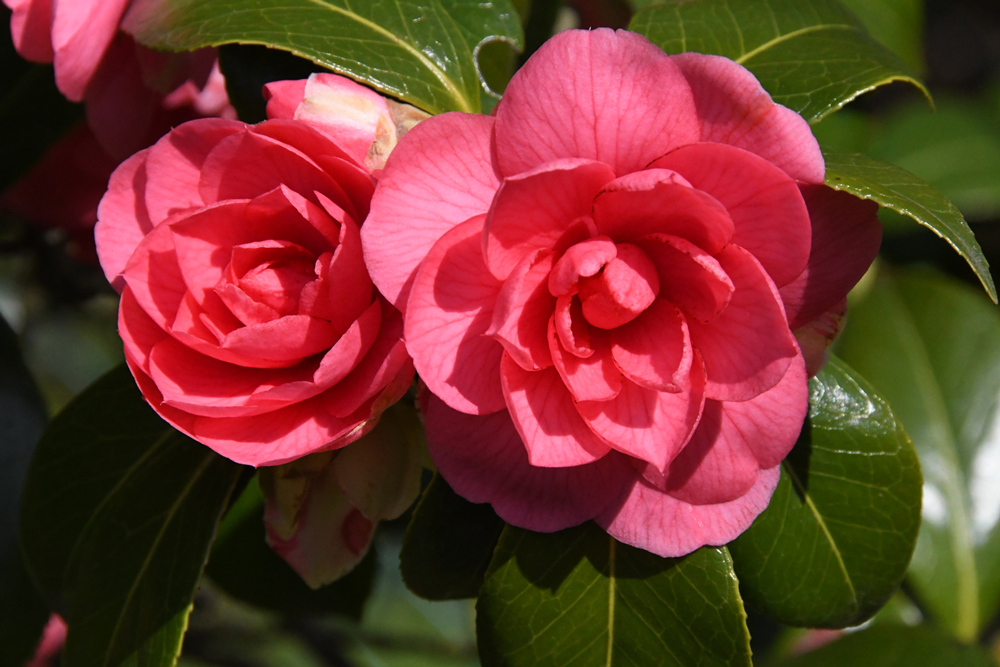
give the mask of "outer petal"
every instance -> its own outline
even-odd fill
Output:
[[[146,184],[145,162],[148,150],[138,152],[119,166],[112,175],[107,190],[98,208],[98,221],[95,227],[95,241],[99,260],[109,282],[120,292],[124,286],[124,280],[121,276],[130,257],[144,237],[152,230],[153,226],[145,206],[144,195]]]
[[[597,518],[597,523],[606,529],[610,535],[623,542],[665,557],[677,557],[685,555],[705,545],[719,546],[727,543],[743,532],[766,507],[777,485],[781,470],[777,467],[760,471],[755,485],[743,497],[721,504],[695,506],[676,499],[657,489],[641,478],[636,480],[622,504],[611,508]]]
[[[590,215],[594,198],[604,185],[615,177],[608,165],[592,161],[574,159],[550,162],[534,170],[505,179],[494,199],[487,218],[483,239],[483,252],[491,271],[497,278],[504,280],[529,253],[542,248],[552,249],[578,241],[583,238],[567,238],[567,233],[574,236],[579,234],[575,222]]]
[[[800,276],[780,289],[792,330],[801,327],[836,305],[861,278],[874,260],[880,246],[882,227],[876,215],[878,206],[873,202],[857,198],[845,192],[839,192],[825,186],[806,185],[801,188],[812,223],[812,246],[807,267]]]
[[[390,155],[371,203],[371,210],[362,228],[362,241],[366,263],[375,285],[399,309],[405,312],[406,302],[417,267],[437,240],[452,227],[476,215],[485,214],[501,181],[493,165],[490,147],[494,118],[475,114],[447,113],[422,122],[409,132]]]
[[[527,451],[530,465],[541,467],[570,467],[589,463],[601,458],[610,451],[610,447],[591,431],[574,408],[574,401],[555,368],[538,371],[525,371],[505,353],[501,363],[501,380],[508,410]]]
[[[268,119],[284,119],[289,120],[294,119],[295,112],[305,95],[307,79],[299,79],[295,80],[283,80],[266,83],[263,87],[262,94],[266,102],[266,114]]]
[[[738,401],[749,400],[776,385],[784,375],[792,359],[800,353],[789,328],[777,291],[764,270],[751,254],[733,243],[716,257],[736,287],[731,300],[723,312],[706,325],[692,318],[688,322],[694,347],[704,358],[707,375],[706,397],[717,400]]]
[[[54,56],[51,39],[53,0],[4,0],[5,4],[14,11],[11,20],[11,33],[16,50],[25,59],[37,62],[52,62]]]
[[[689,390],[678,393],[660,392],[640,386],[626,379],[620,393],[614,399],[604,402],[594,401],[577,403],[577,409],[590,427],[617,450],[648,462],[663,471],[690,438],[699,421],[704,403],[704,369],[699,359],[693,364]]]
[[[52,42],[57,86],[69,100],[80,101],[102,58],[116,33],[129,0],[102,0],[98,2],[57,2],[54,6],[54,13],[52,29]]]
[[[765,268],[777,285],[782,286],[794,280],[806,266],[811,240],[809,213],[794,181],[787,174],[752,153],[722,144],[697,144],[681,148],[655,162],[655,166],[676,170],[697,188],[711,195],[725,206],[732,218],[735,228],[733,241],[749,250]]]
[[[496,148],[498,164],[505,177],[521,173],[547,162],[568,158],[582,158],[607,163],[618,176],[637,170],[677,146],[698,141],[700,131],[690,90],[681,72],[661,50],[636,33],[599,29],[591,31],[564,31],[546,42],[513,77],[497,110]]]
[[[638,475],[625,458],[612,453],[591,464],[564,468],[541,468],[530,465],[524,445],[509,415],[504,411],[485,416],[473,416],[454,411],[435,396],[426,392],[422,398],[429,453],[437,468],[456,492],[472,502],[489,502],[502,519],[514,525],[534,531],[552,532],[584,522],[606,510]]]
[[[487,414],[504,408],[503,393],[500,384],[500,360],[503,349],[499,343],[485,335],[490,326],[501,284],[487,269],[482,257],[481,242],[483,216],[478,216],[449,230],[432,248],[420,268],[413,283],[405,318],[405,334],[406,346],[422,379],[432,391],[454,408],[473,414]]]
[[[549,274],[553,265],[553,254],[543,249],[526,257],[515,269],[505,282],[499,293],[488,335],[496,339],[519,365],[526,370],[538,370],[553,365],[547,338],[548,323],[557,302],[548,290]]]
[[[693,53],[671,56],[672,61],[680,67],[692,89],[701,125],[701,141],[730,144],[757,154],[788,173],[793,179],[810,183],[823,183],[825,170],[822,155],[807,122],[795,112],[774,103],[750,72],[728,58]]]

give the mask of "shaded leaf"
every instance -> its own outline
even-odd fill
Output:
[[[872,616],[892,596],[904,576],[912,554],[920,523],[921,471],[913,446],[886,402],[839,360],[833,358],[819,375],[810,381],[810,413],[796,446],[782,465],[782,476],[771,502],[750,528],[729,546],[746,600],[780,622],[797,626],[839,628],[858,624]]]
[[[62,663],[68,667],[96,665],[110,667],[122,664],[173,665],[179,650],[191,602],[220,519],[244,469],[172,429],[147,406],[126,367],[120,366],[91,386],[66,407],[43,434],[29,471],[22,508],[21,540],[29,569],[43,592],[56,603],[70,627]]]
[[[213,549],[206,571],[215,583],[232,596],[263,608],[295,615],[318,613],[336,613],[359,619],[365,601],[371,591],[377,559],[373,548],[349,574],[331,584],[316,590],[309,588],[292,568],[266,544],[263,517],[264,497],[255,478],[243,492],[220,525],[218,541]]]
[[[260,44],[287,50],[433,113],[454,110],[470,112],[479,110],[481,87],[473,54],[465,36],[472,28],[462,28],[450,15],[439,0],[394,0],[390,2],[331,0],[135,0],[122,25],[144,45],[164,50],[186,50],[229,43]],[[462,16],[475,17],[479,10],[494,18],[497,25],[508,26],[499,5],[490,3],[492,9],[471,9]],[[453,0],[453,9],[466,8],[467,0]],[[503,36],[517,42],[517,35]]]
[[[48,608],[37,594],[23,565],[18,540],[18,518],[22,492],[32,452],[46,424],[45,407],[20,353],[17,336],[0,316],[0,609],[6,613],[0,613],[0,665],[22,665],[31,657],[49,617]]]
[[[869,199],[912,219],[941,237],[965,259],[976,274],[993,301],[997,303],[997,291],[989,271],[989,265],[978,242],[961,213],[949,200],[921,179],[903,169],[860,154],[844,154],[824,152],[826,163],[826,184],[835,189],[847,191],[856,196]]]
[[[776,101],[796,111],[814,124],[865,92],[894,81],[910,82],[929,97],[929,93],[913,71],[894,54],[868,34],[862,23],[836,0],[673,0],[664,4],[651,5],[636,13],[629,26],[671,54],[690,51],[726,56],[747,67]]]
[[[840,639],[800,656],[778,662],[773,667],[842,667],[846,665],[857,667],[992,667],[996,664],[977,646],[960,646],[932,626],[911,627],[895,625],[877,625],[859,632],[849,634]]]
[[[438,600],[472,598],[478,595],[500,534],[505,525],[488,504],[473,504],[455,493],[440,475],[436,474],[415,509],[404,538],[400,559],[400,569],[407,587],[413,592],[427,599]]]
[[[504,529],[477,604],[477,626],[480,655],[485,666],[643,665],[680,666],[710,665],[751,666],[746,618],[731,560],[725,548],[704,548],[680,559],[666,559],[617,542],[591,522],[552,534],[535,533],[509,526]]]
[[[924,71],[923,54],[923,0],[840,0],[861,19],[872,36],[891,50],[916,72]]]
[[[839,352],[887,398],[915,444],[924,471],[923,521],[908,578],[912,592],[937,622],[963,640],[972,641],[1000,609],[1000,489],[1000,414],[1000,314],[988,301],[968,287],[934,272],[890,271],[883,266],[872,289],[851,310]]]

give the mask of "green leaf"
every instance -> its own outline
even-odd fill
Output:
[[[592,522],[583,525],[551,534],[540,534],[509,526],[504,529],[477,604],[477,625],[480,656],[485,666],[638,665],[683,666],[700,665],[751,666],[746,618],[729,554],[725,548],[704,548],[680,559],[664,559],[636,548],[618,543]]]
[[[173,666],[180,647],[188,611],[220,519],[244,469],[174,430],[157,416],[145,402],[127,368],[120,366],[91,386],[66,407],[43,434],[30,468],[23,499],[21,538],[28,567],[42,591],[58,604],[70,628],[62,662],[67,667],[114,667],[121,664]]]
[[[36,443],[46,424],[45,406],[22,358],[16,335],[0,316],[0,609],[17,613],[0,613],[0,665],[23,665],[30,659],[48,619],[49,611],[34,589],[23,564],[17,537],[19,508],[30,459]]]
[[[977,646],[959,646],[932,626],[909,627],[896,625],[880,625],[849,634],[838,640],[797,657],[778,662],[772,667],[843,667],[849,665],[853,667],[995,667],[995,663]]]
[[[376,566],[376,557],[374,548],[348,575],[331,584],[316,590],[310,589],[288,564],[270,549],[266,542],[263,518],[264,497],[255,477],[234,504],[220,526],[218,540],[213,548],[206,572],[223,590],[237,598],[263,608],[295,615],[319,613],[336,613],[359,619],[365,601],[371,592]]]
[[[895,53],[914,70],[920,72],[924,70],[923,55],[923,0],[840,0],[861,19],[872,36]]]
[[[41,158],[50,146],[83,118],[83,106],[67,101],[56,88],[52,66],[27,63],[16,54],[9,30],[3,29],[0,33],[0,144],[3,148],[3,159],[0,163],[0,191],[13,183]],[[0,6],[0,25],[9,26],[11,13],[5,6]]]
[[[873,615],[892,595],[905,575],[920,526],[921,474],[915,450],[886,402],[863,380],[835,358],[810,383],[810,415],[794,449],[782,465],[782,477],[768,507],[747,531],[729,545],[744,596],[751,604],[783,624],[835,628],[857,625]]]
[[[472,48],[467,44],[465,36],[472,28],[463,28],[451,17],[439,0],[360,0],[353,2],[346,0],[135,0],[125,18],[122,26],[146,46],[168,50],[186,50],[229,43],[260,44],[287,50],[433,113],[454,110],[472,112],[480,109],[480,84]],[[468,0],[452,0],[464,20],[490,15],[498,25],[508,26],[497,3],[479,15]],[[517,35],[502,36],[517,41]]]
[[[993,302],[997,303],[997,291],[989,271],[989,265],[978,242],[961,213],[949,200],[921,179],[903,169],[860,154],[843,154],[824,152],[826,164],[826,184],[834,189],[846,191],[858,197],[869,199],[912,219],[941,237],[964,258],[980,280]]]
[[[440,600],[472,598],[478,595],[495,548],[505,524],[488,505],[471,503],[455,493],[440,475],[436,474],[415,509],[405,534],[400,559],[400,569],[407,587],[416,594],[427,599]]]
[[[1000,313],[983,296],[954,280],[932,272],[891,271],[882,266],[874,286],[860,302],[852,304],[848,325],[841,341],[840,353],[888,399],[915,444],[924,471],[923,522],[908,577],[912,591],[937,622],[965,641],[974,640],[1000,607],[1000,496],[997,492],[1000,475]]]
[[[641,33],[670,54],[692,51],[725,56],[747,67],[776,101],[798,112],[811,123],[815,123],[865,92],[894,81],[905,81],[917,87],[930,99],[929,94],[914,72],[894,54],[868,34],[862,23],[836,0],[672,0],[644,8],[633,17],[629,29]]]

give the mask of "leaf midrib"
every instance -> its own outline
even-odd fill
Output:
[[[858,31],[860,30],[855,26],[844,24],[821,24],[819,25],[809,26],[778,36],[743,54],[733,60],[742,65],[757,55],[781,43],[809,33],[827,30],[835,30]]]

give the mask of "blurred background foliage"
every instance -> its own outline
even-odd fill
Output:
[[[1000,452],[1000,429],[996,429],[1000,369],[1000,312],[986,298],[964,261],[932,233],[884,210],[885,235],[881,260],[853,294],[848,327],[837,351],[887,397],[915,440],[927,480],[924,495],[924,527],[907,584],[877,616],[858,630],[838,631],[785,628],[748,608],[757,665],[843,665],[838,655],[868,655],[869,662],[854,664],[975,665],[988,654],[1000,665],[1000,572],[1000,544],[995,529],[1000,513]],[[967,217],[992,267],[1000,264],[1000,4],[994,0],[843,0],[880,40],[923,76],[935,98],[934,112],[913,88],[898,83],[869,93],[813,127],[819,142],[828,149],[864,153],[914,172],[950,198]],[[211,581],[212,568],[198,595],[180,666],[191,667],[476,666],[474,601],[427,602],[407,591],[399,572],[399,553],[408,515],[380,527],[373,556],[342,587],[322,599],[288,589],[284,599],[265,600],[253,595],[253,581],[287,577],[292,571],[264,547],[256,528],[239,530],[237,512],[223,526],[213,559],[233,558],[245,572],[243,581]],[[63,228],[40,226],[0,207],[0,313],[20,339],[24,361],[37,382],[50,415],[123,358],[116,330],[117,297],[106,283],[85,238]],[[521,62],[554,31],[575,27],[625,27],[633,11],[652,2],[642,0],[520,0],[527,47]],[[49,144],[80,118],[80,110],[46,88],[52,77],[45,67],[19,65],[7,43],[0,76],[21,78],[12,89],[52,99],[45,124]],[[940,405],[940,424],[926,414],[913,377],[929,377],[955,396]],[[501,90],[516,59],[501,47],[479,56],[493,89]],[[13,151],[2,172],[0,187],[10,185],[40,155]],[[236,504],[247,508],[245,524],[259,527],[259,501],[253,483]],[[16,126],[14,99],[0,99],[0,128]],[[256,562],[250,549],[226,548],[248,531],[264,552]],[[916,281],[924,287],[920,298],[908,298],[907,288]],[[941,323],[962,322],[967,331],[955,333]],[[985,650],[961,648],[954,638]],[[976,386],[976,394],[956,390]]]

